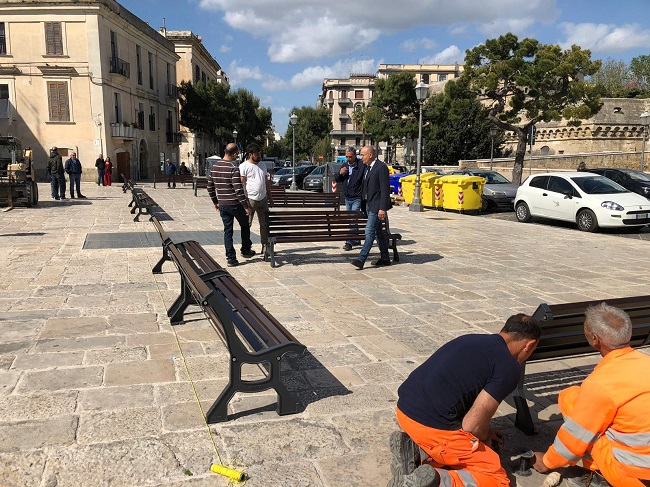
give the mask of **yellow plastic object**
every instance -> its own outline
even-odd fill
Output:
[[[400,183],[402,188],[402,193],[404,200],[407,204],[411,204],[413,200],[414,195],[416,175],[410,175],[404,177],[400,179]]]
[[[477,176],[451,175],[439,177],[439,182],[442,183],[442,207],[447,210],[455,210],[460,212],[469,211],[476,211],[480,210],[482,193],[485,182],[484,178]]]
[[[212,464],[210,468],[212,472],[225,476],[234,480],[238,482],[243,482],[248,479],[245,473],[226,467],[222,465]]]
[[[432,181],[433,189],[433,207],[439,210],[443,210],[443,204],[444,194],[443,185],[443,181],[442,177],[438,177]]]
[[[436,182],[441,176],[433,172],[430,172],[421,174],[420,178],[421,186],[420,192],[421,204],[426,207],[435,207],[435,190],[434,190]]]

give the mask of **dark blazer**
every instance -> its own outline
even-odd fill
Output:
[[[365,208],[377,214],[379,210],[387,211],[391,208],[390,193],[390,185],[389,172],[385,163],[376,159],[374,165],[366,169],[367,176],[364,176],[362,193],[364,196]]]
[[[351,177],[349,171],[350,165],[345,161],[341,167],[348,167],[348,172],[343,175],[339,172],[335,177],[335,181],[346,184],[343,190],[344,197],[348,199],[361,198],[362,196],[362,186],[363,176],[367,168],[368,167],[359,160],[356,164]]]

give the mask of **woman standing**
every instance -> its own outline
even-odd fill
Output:
[[[111,186],[112,178],[112,170],[113,166],[110,157],[107,156],[105,160],[104,184],[106,186]]]

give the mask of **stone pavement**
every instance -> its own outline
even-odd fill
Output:
[[[258,256],[229,271],[310,350],[302,371],[293,377],[292,388],[307,406],[302,413],[280,417],[274,411],[275,394],[240,395],[230,404],[237,419],[210,426],[222,463],[246,470],[251,487],[310,486],[384,486],[390,478],[388,436],[396,427],[394,416],[397,388],[408,373],[445,342],[464,333],[496,333],[510,314],[534,312],[538,304],[648,294],[647,276],[650,272],[646,241],[435,211],[413,214],[398,206],[390,212],[392,230],[403,233],[399,266],[358,271],[347,262],[357,253],[344,253],[339,244],[279,245],[279,267],[273,269]],[[172,263],[165,264],[163,275],[153,276],[150,270],[161,254],[159,241],[150,222],[133,223],[121,186],[101,187],[83,182],[87,200],[44,201],[37,207],[0,213],[0,485],[24,487],[105,486],[227,486],[227,480],[208,471],[217,459],[189,383],[174,333],[165,312],[180,290],[180,281]],[[503,459],[527,449],[541,449],[550,442],[558,424],[557,391],[584,378],[597,361],[597,356],[529,365],[535,409],[545,421],[536,437],[527,438],[512,427],[513,408],[504,402],[495,421],[508,437]],[[173,238],[195,238],[205,245],[218,262],[225,264],[220,221],[204,191],[196,198],[189,186],[173,189],[144,187],[161,206],[165,225]],[[189,323],[177,327],[178,339],[203,407],[209,407],[227,380],[227,352],[206,320],[196,312]],[[544,477],[537,474],[515,480],[523,487],[540,486]],[[42,184],[39,193],[49,196],[49,188]]]

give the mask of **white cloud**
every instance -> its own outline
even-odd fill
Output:
[[[235,86],[247,80],[262,80],[263,78],[262,72],[258,66],[251,67],[247,66],[240,66],[237,61],[232,61],[227,71],[229,79],[231,85]]]
[[[291,86],[298,89],[310,86],[321,86],[325,78],[348,78],[352,74],[375,73],[379,64],[374,59],[362,60],[347,60],[338,60],[334,65],[328,66],[311,66],[296,74],[292,77],[290,82]]]
[[[231,50],[231,47],[226,45],[221,45],[219,49],[219,52],[223,53],[228,52]]]
[[[600,52],[623,52],[630,49],[639,48],[646,48],[650,42],[650,30],[641,28],[638,24],[628,24],[622,25],[583,23],[578,24],[570,23],[561,23],[560,28],[567,37],[567,40],[561,44],[563,48],[568,48],[572,45],[576,44],[585,49]]]
[[[445,49],[431,56],[423,58],[418,63],[425,64],[438,64],[445,65],[457,63],[462,64],[464,63],[464,59],[465,53],[459,49],[456,45],[451,45]]]
[[[428,50],[434,49],[437,45],[437,42],[433,39],[425,38],[420,39],[408,39],[402,42],[400,46],[404,51],[412,52],[421,47]]]
[[[420,26],[442,26],[466,24],[474,24],[487,33],[493,25],[520,32],[535,22],[549,23],[557,17],[556,0],[531,0],[523,3],[519,0],[482,0],[481,8],[477,8],[475,0],[430,0],[424,3],[420,0],[404,0],[397,2],[390,0],[331,0],[325,3],[320,0],[200,0],[200,8],[221,13],[225,22],[232,27],[246,32],[267,42],[269,59],[278,62],[294,62],[344,54],[360,50],[377,40],[383,34],[389,34]],[[426,49],[436,48],[430,38],[414,41]]]

